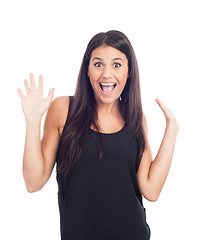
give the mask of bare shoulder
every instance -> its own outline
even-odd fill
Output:
[[[48,110],[47,115],[45,121],[45,126],[48,127],[52,127],[57,129],[61,132],[63,128],[66,121],[69,107],[70,99],[70,98],[66,96],[62,96],[53,100]]]
[[[68,110],[69,106],[70,99],[68,99],[70,98],[66,96],[62,96],[60,97],[59,97],[53,100],[49,108],[49,111],[53,111],[54,113],[58,113],[59,111],[65,109],[63,110]]]

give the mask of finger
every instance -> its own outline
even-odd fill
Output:
[[[38,89],[43,92],[43,76],[41,74],[39,77],[39,84]]]
[[[178,125],[176,119],[174,115],[168,107],[163,104],[161,100],[157,99],[157,100],[155,99],[158,104],[163,112],[166,118],[166,120],[169,124],[169,121],[177,124],[178,127]]]
[[[52,88],[49,92],[49,93],[45,101],[47,102],[48,106],[50,105],[52,100],[55,88]]]
[[[164,105],[162,101],[158,99],[155,99],[155,101],[156,101],[163,112],[166,118],[171,118],[173,115],[169,108],[168,107]]]
[[[163,104],[163,102],[159,99],[155,99],[155,100],[163,112],[166,117],[166,112],[170,110]]]
[[[31,90],[32,89],[36,89],[36,84],[35,83],[34,76],[31,72],[30,77]]]
[[[155,100],[159,105],[161,101],[161,100],[157,98]]]
[[[162,109],[162,111],[165,106],[161,100],[157,98],[155,100],[161,109]]]
[[[27,79],[25,79],[24,82],[25,87],[27,94],[30,90],[30,89]]]
[[[21,99],[23,99],[25,97],[20,88],[18,88],[17,91]]]

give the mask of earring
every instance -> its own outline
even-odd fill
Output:
[[[119,100],[122,101],[121,95],[120,94]]]

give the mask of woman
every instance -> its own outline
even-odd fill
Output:
[[[43,77],[39,76],[39,86],[37,90],[32,73],[30,77],[30,88],[26,79],[24,82],[27,93],[26,97],[18,88],[26,121],[26,136],[23,165],[24,180],[28,191],[33,192],[40,190],[46,183],[50,177],[55,163],[57,160],[57,178],[59,190],[58,196],[61,222],[61,240],[95,240],[103,239],[124,240],[135,239],[146,240],[150,239],[150,231],[146,221],[145,211],[142,201],[142,195],[150,201],[157,201],[167,177],[171,163],[176,138],[179,127],[172,113],[160,100],[156,99],[166,118],[166,130],[156,158],[152,161],[151,152],[147,136],[147,126],[146,119],[142,111],[138,67],[134,51],[128,39],[123,33],[116,31],[96,34],[88,44],[82,63],[78,79],[75,95],[71,97],[59,97],[51,103],[54,89],[50,90],[48,97],[44,100],[42,95],[43,87]],[[43,137],[40,143],[40,127],[42,116],[48,108],[48,112],[45,120]]]

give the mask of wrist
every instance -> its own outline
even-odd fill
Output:
[[[25,118],[26,124],[26,126],[36,126],[41,124],[42,117],[32,117],[30,118]]]

